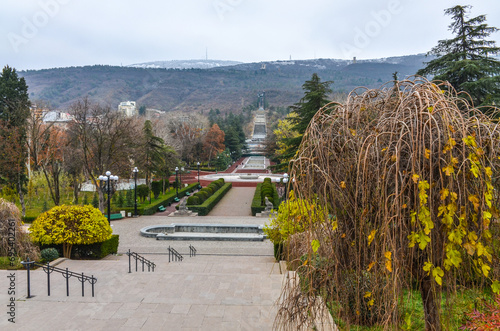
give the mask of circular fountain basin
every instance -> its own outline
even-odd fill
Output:
[[[251,180],[257,179],[261,176],[254,174],[248,174],[244,175],[239,175],[239,177],[240,179]]]

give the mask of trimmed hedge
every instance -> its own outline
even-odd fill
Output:
[[[71,256],[71,258],[80,258],[101,259],[105,257],[110,254],[116,254],[118,250],[119,240],[119,235],[112,235],[110,239],[102,242],[86,245],[73,245]],[[40,249],[54,248],[58,251],[60,256],[62,256],[62,244],[57,245],[40,245]]]
[[[187,205],[186,207],[193,212],[197,212],[199,216],[203,216],[207,215],[232,187],[232,183],[226,183],[218,190],[201,204],[199,205]]]
[[[252,202],[251,209],[253,217],[258,213],[260,213],[265,210],[265,200],[262,194],[262,186],[270,186],[268,185],[263,185],[266,183],[259,183],[256,188]],[[268,197],[269,201],[273,203],[274,209],[277,210],[279,206],[280,202],[279,196],[276,187],[274,183],[271,183],[272,191],[272,196]],[[267,177],[265,180],[266,181]]]
[[[162,200],[147,206],[148,207],[141,206],[140,208],[138,205],[138,215],[154,215],[157,211],[159,206],[163,205],[165,207],[170,203],[174,202],[176,195],[176,191],[172,191],[165,199]],[[185,196],[187,192],[192,192],[196,190],[198,186],[198,183],[193,183],[184,188],[179,189],[179,197],[181,198]],[[134,213],[134,207],[126,207],[119,210],[124,210],[128,213],[129,212]]]

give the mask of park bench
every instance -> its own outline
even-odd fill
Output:
[[[172,200],[175,202],[179,202],[181,200],[177,197],[176,197]]]
[[[161,204],[158,208],[158,211],[163,212],[167,209],[162,205]]]
[[[186,192],[185,194],[186,196],[190,196],[190,192]]]
[[[123,215],[121,213],[117,213],[115,214],[111,214],[110,216],[110,220],[118,220],[123,218]]]

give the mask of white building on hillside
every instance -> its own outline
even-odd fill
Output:
[[[126,102],[121,102],[118,107],[118,111],[122,113],[126,116],[128,117],[137,116],[138,114],[138,110],[136,107],[136,102],[134,101],[124,101]]]

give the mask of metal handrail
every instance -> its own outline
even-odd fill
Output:
[[[169,254],[169,264],[171,261],[172,258],[172,261],[181,261],[183,260],[183,256],[177,251],[169,246],[168,248]]]
[[[156,266],[153,262],[148,260],[142,256],[134,252],[131,252],[129,248],[129,250],[126,254],[128,255],[129,259],[129,273],[131,273],[131,257],[134,257],[135,261],[135,270],[137,273],[138,269],[138,262],[139,260],[142,264],[142,270],[144,273],[144,267],[146,264],[148,268],[148,272],[152,270],[153,273]]]
[[[189,244],[190,253],[190,257],[195,257],[197,252],[197,251],[194,246],[190,245]]]
[[[69,297],[69,278],[73,277],[77,278],[82,284],[82,298],[84,295],[84,285],[87,280],[90,283],[92,288],[92,297],[94,297],[94,286],[97,280],[93,275],[89,277],[83,273],[79,273],[73,272],[68,270],[68,268],[64,269],[58,268],[54,266],[50,266],[50,263],[45,264],[41,264],[34,261],[30,261],[28,257],[27,261],[22,261],[21,263],[27,270],[27,291],[28,295],[27,298],[31,298],[30,271],[33,266],[41,267],[43,271],[47,274],[47,284],[48,296],[50,296],[50,274],[54,271],[61,274],[66,280],[66,292]]]

